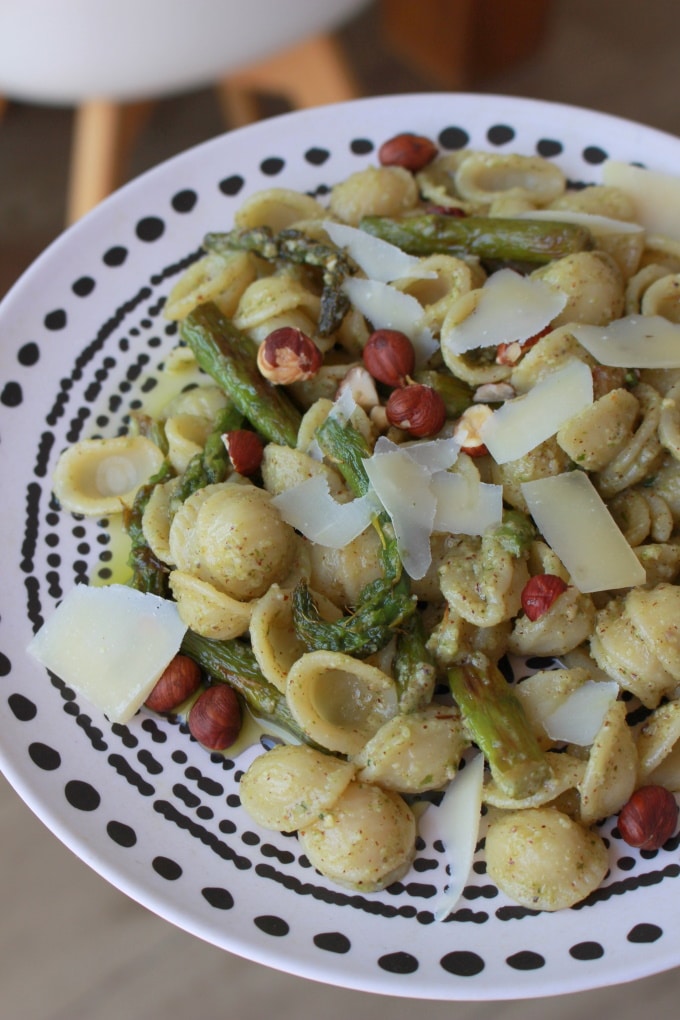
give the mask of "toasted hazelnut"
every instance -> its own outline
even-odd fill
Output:
[[[396,387],[403,387],[414,370],[415,362],[415,351],[409,338],[401,331],[390,329],[379,329],[372,333],[365,344],[362,354],[364,365],[373,378],[387,386]]]
[[[258,348],[257,363],[260,373],[271,382],[278,384],[285,385],[313,378],[321,367],[323,360],[321,352],[310,337],[297,328],[291,327],[281,327],[268,335]]]
[[[620,833],[625,842],[634,847],[645,850],[659,850],[675,832],[678,821],[679,810],[674,795],[662,786],[650,785],[638,788],[619,813],[617,825]]]
[[[558,575],[550,574],[538,574],[531,577],[524,587],[521,593],[521,605],[527,617],[532,621],[540,619],[551,607],[558,597],[566,591],[568,587],[567,583]]]
[[[498,383],[486,383],[479,386],[475,391],[473,398],[474,402],[487,403],[500,403],[513,398],[516,394],[514,387],[508,383],[502,382]]]
[[[201,670],[195,661],[182,654],[177,654],[170,662],[158,680],[145,702],[146,706],[155,712],[166,713],[174,710],[198,690],[201,682]]]
[[[235,742],[241,729],[241,711],[237,695],[232,688],[225,684],[217,684],[202,692],[192,706],[187,720],[190,733],[199,743],[210,750],[225,750]]]
[[[453,435],[460,444],[462,452],[474,457],[487,455],[488,451],[481,437],[480,432],[483,424],[493,413],[492,409],[486,404],[474,404],[466,409],[456,423],[453,430]]]
[[[446,420],[446,407],[442,398],[432,387],[417,383],[413,383],[402,388],[393,390],[386,404],[386,415],[390,424],[401,429],[418,438],[434,435],[442,429]]]
[[[246,477],[255,474],[259,469],[262,461],[264,448],[262,440],[256,433],[246,429],[240,429],[224,433],[222,439],[235,471]]]
[[[411,133],[402,133],[389,139],[380,146],[378,153],[378,158],[381,165],[386,166],[399,166],[412,172],[416,172],[422,169],[431,162],[438,155],[438,149],[435,143],[429,138]]]

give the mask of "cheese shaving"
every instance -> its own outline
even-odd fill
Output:
[[[542,720],[542,725],[551,740],[589,747],[595,739],[613,702],[618,697],[619,687],[615,681],[601,681],[587,680],[568,695],[561,704]]]
[[[651,233],[658,233],[680,241],[680,179],[676,176],[608,159],[602,166],[602,180],[605,185],[618,187],[632,197],[635,204],[635,220]]]
[[[355,227],[331,221],[324,221],[323,226],[335,246],[344,248],[366,275],[371,280],[387,283],[400,279],[411,278],[429,279],[436,278],[436,273],[422,268],[422,260],[403,251],[395,245],[367,233]]]
[[[567,296],[541,280],[524,277],[510,269],[503,269],[491,275],[482,287],[477,305],[471,313],[459,323],[453,325],[446,335],[446,347],[455,356],[477,348],[495,346],[501,343],[527,340],[543,330],[566,306]]]
[[[521,489],[537,527],[570,574],[573,584],[583,593],[618,589],[646,583],[646,572],[633,550],[626,540],[588,476],[580,471],[575,471],[536,479],[522,484]]]
[[[613,321],[606,327],[577,324],[570,327],[574,336],[583,347],[603,365],[628,368],[680,368],[680,326],[661,316],[655,315],[649,316],[629,315]]]
[[[174,602],[122,585],[113,584],[101,587],[75,586],[63,599],[54,613],[37,633],[28,647],[29,653],[44,666],[57,675],[79,695],[103,712],[111,722],[127,723],[146,699],[160,676],[179,649],[186,630]]]
[[[498,464],[503,464],[520,458],[556,433],[560,427],[574,415],[592,403],[593,397],[593,384],[591,369],[577,358],[541,379],[528,392],[506,402],[483,421],[479,429],[481,439]]]
[[[425,322],[424,310],[416,298],[380,281],[351,277],[344,281],[344,289],[352,304],[372,325],[374,329],[393,329],[398,330],[408,336],[414,347],[416,358],[416,366],[424,365],[439,346]]]
[[[433,528],[434,532],[473,535],[481,535],[490,527],[498,526],[502,521],[503,499],[503,486],[471,480],[457,473],[440,471],[433,475],[431,485],[436,501],[436,514]]]
[[[323,475],[316,475],[272,497],[272,502],[279,512],[284,521],[299,531],[309,540],[325,547],[338,549],[343,548],[360,535],[369,525],[376,512],[376,500],[371,494],[341,504],[334,499],[330,493],[328,481]]]
[[[365,460],[364,464],[373,489],[392,521],[399,551],[405,570],[414,580],[424,577],[431,562],[430,538],[436,513],[436,499],[430,487],[430,472],[408,455],[398,449],[373,456]]]
[[[434,921],[442,921],[451,913],[463,894],[473,863],[478,839],[481,816],[484,769],[484,756],[478,752],[458,773],[449,785],[439,807],[430,806],[421,820],[420,835],[429,842],[441,841],[444,845],[450,877],[448,885],[433,907]]]

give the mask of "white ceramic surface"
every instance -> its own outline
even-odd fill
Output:
[[[24,647],[69,587],[108,568],[110,545],[105,527],[58,512],[51,501],[49,477],[60,449],[82,436],[115,433],[128,410],[144,399],[156,367],[175,340],[175,331],[162,317],[163,299],[207,231],[229,227],[235,209],[249,192],[281,184],[323,195],[330,184],[375,161],[378,144],[401,130],[416,130],[437,139],[444,150],[466,147],[545,154],[560,163],[574,182],[596,181],[606,155],[674,172],[680,159],[680,141],[653,130],[593,112],[528,100],[488,96],[428,94],[379,98],[292,114],[222,136],[170,161],[128,185],[61,237],[27,272],[0,306],[0,467],[3,484],[2,584],[0,588],[0,764],[11,784],[58,838],[114,885],[171,922],[226,950],[291,973],[355,989],[423,999],[480,1000],[543,996],[627,981],[680,964],[680,913],[674,900],[680,868],[676,838],[671,849],[638,855],[606,827],[612,867],[602,889],[577,908],[554,914],[529,912],[506,901],[486,878],[480,853],[459,908],[445,923],[433,924],[431,906],[446,881],[443,856],[437,846],[420,846],[414,867],[401,883],[380,894],[360,895],[334,889],[308,865],[294,838],[257,830],[238,805],[238,774],[244,763],[205,753],[177,726],[142,712],[126,727],[112,726],[28,658]]]
[[[46,104],[77,104],[92,98],[131,100],[160,96],[212,84],[216,79],[319,33],[332,31],[357,13],[366,0],[269,0],[113,0],[4,0],[0,6],[0,93],[16,98]]]

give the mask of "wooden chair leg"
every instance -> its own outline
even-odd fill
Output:
[[[341,48],[333,36],[319,35],[267,60],[251,66],[222,80],[217,87],[223,110],[230,126],[239,126],[257,119],[256,93],[284,96],[294,108],[307,108],[356,98],[360,93]]]
[[[121,182],[122,172],[133,144],[151,112],[153,103],[124,104],[103,100],[93,100],[83,104],[76,110],[72,144],[69,186],[67,200],[67,223],[73,223],[111,193]]]

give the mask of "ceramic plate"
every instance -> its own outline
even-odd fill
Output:
[[[244,762],[205,752],[179,726],[142,712],[127,726],[111,725],[25,655],[32,634],[74,584],[109,574],[115,561],[115,543],[103,524],[58,512],[50,493],[50,476],[60,449],[93,433],[114,435],[129,410],[143,403],[163,355],[176,341],[175,329],[162,317],[163,298],[199,247],[205,231],[229,228],[235,208],[254,190],[281,184],[322,196],[331,184],[375,161],[380,142],[407,129],[431,136],[445,151],[468,147],[547,156],[560,164],[573,182],[595,182],[607,156],[673,172],[680,163],[680,141],[651,129],[593,112],[534,101],[490,96],[428,94],[371,99],[284,116],[224,135],[162,165],[128,185],[56,241],[21,279],[3,303],[0,315],[0,475],[3,481],[2,584],[0,588],[0,762],[9,781],[52,832],[101,875],[152,911],[210,943],[276,969],[353,989],[426,999],[479,1000],[541,996],[598,987],[647,975],[680,964],[679,862],[676,839],[670,851],[635,853],[607,826],[612,868],[602,888],[579,907],[554,914],[532,912],[509,903],[487,879],[481,858],[475,864],[463,899],[448,922],[433,923],[432,905],[447,881],[441,846],[420,845],[415,863],[403,881],[380,894],[365,895],[334,889],[308,865],[295,838],[257,830],[239,805],[238,778]]]

